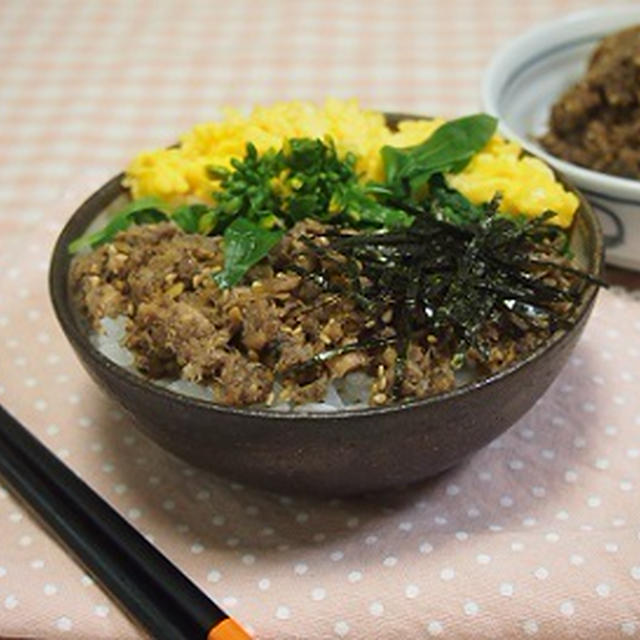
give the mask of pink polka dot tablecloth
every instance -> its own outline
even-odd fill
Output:
[[[176,2],[6,1],[0,3],[0,322],[0,402],[259,639],[317,640],[328,638],[422,639],[427,638],[640,638],[640,303],[624,292],[601,291],[592,318],[568,365],[537,405],[509,431],[457,468],[418,486],[353,500],[319,500],[267,494],[222,480],[179,462],[151,443],[83,371],[56,324],[46,291],[48,260],[54,239],[75,207],[138,150],[170,143],[194,122],[219,116],[220,107],[294,98],[359,97],[363,105],[408,112],[455,114],[478,109],[481,72],[498,46],[535,23],[591,4],[579,1],[501,2],[297,2],[293,1]],[[0,637],[132,639],[145,636],[36,522],[0,481]]]

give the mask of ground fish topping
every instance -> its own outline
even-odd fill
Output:
[[[326,288],[301,274],[319,272],[337,282],[345,277],[335,255],[323,265],[314,264],[328,243],[328,225],[305,219],[288,232],[267,259],[252,268],[241,285],[223,290],[211,276],[220,271],[224,262],[221,238],[185,233],[171,222],[131,227],[92,252],[77,256],[72,264],[71,285],[77,304],[97,331],[103,317],[128,317],[125,345],[134,353],[136,368],[151,378],[182,378],[210,386],[213,402],[238,406],[287,402],[294,404],[318,401],[325,397],[329,383],[357,370],[371,376],[370,403],[378,406],[394,399],[391,389],[397,386],[397,398],[420,398],[455,387],[455,373],[452,360],[455,344],[424,332],[415,333],[405,351],[402,380],[396,381],[398,353],[391,306],[371,319],[348,294]],[[482,328],[483,343],[489,345],[489,355],[481,359],[472,347],[468,351],[469,363],[477,362],[482,372],[500,369],[537,346],[550,333],[547,327],[534,332],[525,327],[517,337],[491,322]],[[368,348],[352,348],[364,343]]]
[[[353,302],[345,297],[321,292],[317,286],[286,270],[295,254],[297,263],[302,265],[305,248],[299,236],[323,230],[319,224],[306,220],[290,231],[267,263],[253,268],[250,285],[221,290],[210,276],[222,267],[223,260],[220,239],[186,234],[170,223],[134,227],[118,236],[117,240],[75,260],[71,277],[74,295],[96,330],[102,317],[128,316],[126,346],[134,352],[137,369],[151,377],[181,377],[210,386],[213,401],[231,405],[271,404],[276,400],[301,403],[320,400],[325,397],[329,381],[359,369],[373,374],[372,403],[386,403],[385,378],[396,357],[392,347],[375,353],[351,352],[328,359],[322,371],[315,370],[294,374],[295,368],[328,349],[358,341],[365,325]],[[409,358],[410,371],[404,386],[404,394],[421,396],[450,388],[455,380],[446,353],[440,353],[432,346],[414,344]]]
[[[605,37],[592,55],[586,74],[576,85],[572,87],[553,105],[550,121],[550,130],[539,141],[551,153],[565,160],[602,172],[634,179],[640,178],[640,26],[635,26]]]

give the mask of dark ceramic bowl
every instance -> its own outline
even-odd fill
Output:
[[[65,226],[54,249],[50,271],[50,293],[59,322],[83,365],[97,384],[106,390],[134,417],[144,433],[172,453],[198,466],[245,483],[279,491],[347,495],[412,483],[444,471],[498,436],[527,412],[557,376],[574,347],[591,312],[597,290],[591,285],[585,292],[576,324],[570,330],[553,335],[548,342],[524,359],[495,374],[454,390],[400,405],[327,413],[278,412],[262,409],[239,409],[194,399],[160,387],[119,367],[100,353],[90,342],[87,327],[73,309],[68,287],[70,257],[67,248],[107,206],[123,195],[120,176],[116,176],[83,203]],[[602,233],[596,217],[583,197],[569,186],[580,199],[580,207],[571,230],[571,246],[581,266],[591,274],[600,274],[602,259]],[[387,118],[392,125],[400,116],[391,115]]]

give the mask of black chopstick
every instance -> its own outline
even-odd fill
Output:
[[[249,635],[96,493],[0,406],[0,473],[29,507],[143,627],[159,640],[248,640]]]

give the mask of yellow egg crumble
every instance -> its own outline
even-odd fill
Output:
[[[328,99],[322,107],[306,102],[284,102],[254,108],[248,117],[233,109],[226,110],[224,121],[198,124],[180,138],[180,145],[175,148],[141,152],[128,166],[123,184],[130,189],[133,197],[156,196],[173,203],[197,201],[212,202],[220,182],[208,175],[207,166],[230,166],[231,158],[244,158],[247,142],[252,142],[260,154],[271,148],[278,150],[286,139],[295,137],[332,138],[341,156],[349,150],[358,157],[356,167],[364,180],[383,180],[384,172],[380,151],[384,144],[402,148],[423,142],[445,121],[441,119],[406,121],[400,122],[397,131],[390,131],[381,112],[361,109],[355,100]],[[447,175],[448,183],[475,204],[489,201],[497,191],[502,194],[501,211],[534,217],[549,209],[558,213],[552,222],[568,228],[579,205],[578,199],[558,182],[548,166],[536,158],[521,155],[521,147],[495,134],[484,149],[476,155],[461,173]]]

